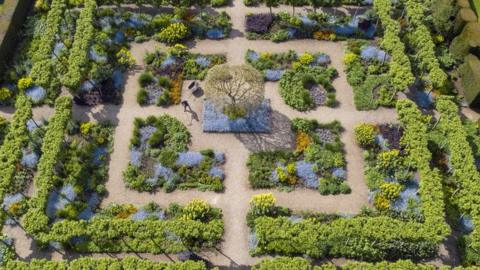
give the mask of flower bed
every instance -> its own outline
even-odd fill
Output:
[[[163,106],[180,103],[183,80],[200,80],[204,79],[209,69],[216,65],[222,64],[226,62],[226,55],[204,55],[191,53],[182,45],[176,45],[170,48],[165,52],[158,50],[151,53],[147,53],[145,57],[146,71],[139,76],[139,83],[142,88],[137,95],[137,102],[142,105],[156,104]]]
[[[235,119],[231,119],[226,115],[218,110],[212,102],[208,100],[205,100],[203,110],[203,123],[202,127],[204,132],[236,133],[267,133],[271,131],[271,114],[272,114],[269,100],[264,100],[261,105],[257,108],[248,112],[246,116]]]
[[[251,154],[247,163],[250,172],[249,179],[250,185],[254,188],[271,188],[275,187],[284,188],[288,188],[303,187],[311,189],[317,189],[322,195],[344,193],[348,193],[351,191],[346,181],[346,167],[343,149],[343,144],[340,140],[340,135],[342,128],[338,122],[334,122],[327,124],[321,124],[314,120],[298,119],[293,120],[292,125],[292,129],[296,134],[296,147],[295,152],[279,151],[260,152]]]
[[[246,26],[247,32],[246,37],[249,39],[265,39],[277,42],[281,42],[294,39],[305,39],[334,40],[348,38],[363,38],[370,39],[374,37],[376,30],[371,18],[367,15],[359,15],[354,17],[341,15],[329,15],[325,13],[307,13],[306,15],[298,14],[293,16],[286,12],[280,12],[274,15],[268,14],[248,14],[246,18]]]
[[[245,57],[247,62],[264,73],[265,80],[270,81],[276,81],[280,80],[285,71],[290,69],[297,68],[304,65],[313,67],[318,66],[326,66],[331,63],[330,57],[323,53],[317,53],[313,54],[309,53],[304,53],[299,55],[293,50],[283,53],[258,53],[249,49],[247,52]]]
[[[189,151],[188,146],[190,135],[187,129],[180,121],[167,115],[157,117],[150,117],[144,120],[136,118],[135,123],[135,127],[133,136],[131,140],[131,160],[127,168],[124,173],[124,179],[126,183],[130,188],[141,191],[152,191],[160,187],[169,192],[177,188],[183,189],[198,188],[199,190],[222,191],[224,188],[222,181],[224,177],[222,166],[225,161],[223,153],[211,150],[203,150],[199,152]]]
[[[380,106],[393,107],[397,101],[396,91],[390,83],[389,66],[390,56],[384,51],[374,45],[364,41],[358,40],[351,40],[348,43],[344,61],[346,68],[347,80],[353,89],[354,101],[357,110],[374,110]]]
[[[376,209],[394,217],[401,217],[407,219],[422,221],[423,217],[421,213],[421,203],[419,195],[419,181],[417,172],[407,162],[408,157],[403,147],[400,146],[400,141],[403,135],[403,130],[400,126],[391,124],[382,124],[378,125],[368,124],[361,124],[356,127],[355,132],[356,140],[365,150],[364,155],[366,163],[365,168],[365,173],[367,184],[370,190],[369,200],[376,208]]]

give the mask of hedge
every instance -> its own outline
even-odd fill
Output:
[[[8,270],[12,269],[21,270],[75,270],[98,269],[132,270],[136,270],[140,269],[145,270],[206,270],[207,268],[204,262],[198,262],[190,261],[170,263],[162,262],[155,262],[148,260],[140,259],[132,257],[127,257],[121,260],[110,258],[98,258],[85,257],[81,258],[68,261],[54,261],[43,259],[34,259],[29,262],[19,261],[20,260],[8,261],[4,267],[0,267],[0,270]]]
[[[68,61],[68,71],[63,78],[63,84],[71,89],[75,89],[79,88],[81,81],[87,70],[87,65],[89,61],[88,54],[89,47],[94,36],[95,29],[93,25],[96,6],[95,0],[85,0],[85,6],[81,11],[77,23],[75,35],[72,49],[71,49]]]
[[[475,227],[471,234],[467,236],[467,252],[476,254],[475,259],[477,260],[469,263],[480,265],[480,229],[480,175],[476,167],[473,153],[467,138],[467,133],[464,128],[459,113],[458,106],[454,103],[450,97],[442,96],[437,101],[436,108],[441,115],[439,120],[438,127],[446,137],[449,158],[453,171],[452,173],[458,187],[455,196],[456,201],[461,212],[468,215],[472,218]]]
[[[31,70],[30,75],[35,81],[35,83],[40,85],[45,88],[49,89],[51,85],[53,69],[54,68],[51,55],[53,51],[56,40],[56,35],[57,35],[64,11],[66,7],[65,0],[52,0],[51,7],[47,15],[46,26],[42,34],[42,36],[39,42],[38,48],[35,52],[32,58],[33,65]]]
[[[405,3],[406,7],[407,17],[410,25],[414,30],[410,37],[409,42],[415,50],[416,54],[416,59],[418,59],[420,68],[428,71],[430,81],[431,81],[434,87],[443,87],[447,79],[447,75],[440,67],[439,62],[435,54],[435,48],[436,46],[433,41],[429,30],[423,21],[425,17],[424,6],[423,8],[424,2],[421,3],[417,0],[407,0]]]
[[[57,165],[57,161],[61,151],[64,138],[64,134],[68,122],[71,116],[71,110],[72,102],[70,97],[60,97],[55,102],[55,111],[49,122],[41,150],[42,155],[38,163],[36,176],[34,178],[35,192],[30,201],[30,208],[26,214],[24,221],[25,230],[30,234],[34,235],[40,231],[48,230],[48,218],[45,213],[46,206],[48,198],[53,187],[57,180],[55,169]]]
[[[389,0],[374,0],[374,8],[381,20],[384,30],[384,36],[381,42],[381,46],[386,49],[391,56],[389,72],[392,86],[398,91],[404,91],[414,81],[414,77],[412,73],[410,60],[405,52],[405,46],[399,37],[400,31],[400,23],[391,18],[392,6],[392,2]]]
[[[32,105],[30,99],[24,95],[18,95],[15,106],[16,110],[13,116],[7,135],[6,135],[3,143],[0,148],[0,201],[2,201],[10,189],[13,181],[17,163],[19,162],[22,156],[22,149],[29,139],[28,135],[27,122],[32,116]]]
[[[316,266],[312,265],[307,259],[297,257],[293,258],[285,257],[280,257],[275,259],[265,260],[256,265],[251,268],[253,270],[288,270],[292,269],[299,270],[369,270],[376,270],[380,269],[385,270],[434,270],[438,269],[445,270],[473,270],[479,268],[469,267],[457,267],[443,266],[439,268],[433,265],[427,264],[416,264],[409,260],[401,260],[394,262],[386,262],[386,261],[377,263],[357,262],[348,262],[338,267],[333,264],[329,263]]]
[[[430,257],[434,255],[438,244],[451,232],[445,221],[444,206],[441,178],[438,171],[430,169],[431,154],[427,146],[428,142],[426,136],[427,129],[424,117],[412,101],[398,101],[397,109],[400,121],[403,125],[405,130],[401,142],[409,156],[407,160],[414,168],[418,169],[421,178],[420,185],[420,194],[422,202],[422,211],[425,219],[424,223],[409,221],[403,221],[386,216],[377,216],[371,217],[359,216],[351,218],[338,218],[327,223],[318,223],[309,219],[298,222],[293,222],[287,217],[273,217],[261,216],[254,220],[253,230],[258,240],[258,246],[251,252],[255,255],[259,254],[306,255],[316,259],[326,256],[355,258],[356,259],[377,261],[387,259],[413,258],[417,259]]]

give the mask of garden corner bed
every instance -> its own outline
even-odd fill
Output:
[[[170,192],[177,188],[182,189],[196,188],[203,191],[207,190],[219,192],[224,190],[223,180],[225,175],[222,167],[225,161],[225,154],[208,149],[197,152],[189,150],[190,134],[186,128],[179,120],[167,115],[156,117],[150,116],[144,120],[139,118],[135,119],[135,127],[131,141],[130,151],[131,159],[127,168],[124,172],[124,180],[129,188],[140,191],[153,191],[161,187],[166,191]]]
[[[305,111],[314,109],[318,106],[325,106],[334,107],[336,104],[336,98],[335,90],[332,84],[333,79],[337,76],[337,71],[333,68],[328,66],[331,62],[330,57],[323,53],[312,53],[306,52],[300,55],[292,50],[281,53],[271,53],[265,52],[259,53],[252,50],[248,50],[245,57],[248,63],[263,73],[264,77],[266,81],[279,81],[280,89],[280,93],[286,104],[300,111]]]
[[[169,48],[165,51],[159,49],[145,55],[146,71],[141,74],[138,80],[141,88],[137,95],[137,102],[141,105],[146,105],[155,104],[161,106],[166,106],[180,103],[181,99],[183,80],[203,80],[207,74],[208,70],[215,66],[226,62],[226,56],[218,54],[216,55],[206,55],[190,53],[184,45],[176,45]]]
[[[249,181],[252,188],[272,188],[276,187],[285,190],[289,190],[299,187],[311,189],[316,189],[323,195],[343,193],[350,193],[350,188],[346,182],[347,175],[343,144],[340,140],[340,136],[342,128],[339,122],[334,122],[326,124],[321,124],[314,120],[309,120],[297,118],[293,120],[291,128],[296,133],[296,147],[294,152],[280,150],[254,153],[250,155],[247,165],[250,172],[249,177]]]

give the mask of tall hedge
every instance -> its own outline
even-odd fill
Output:
[[[65,0],[52,0],[50,9],[47,15],[46,25],[39,42],[38,48],[35,52],[32,58],[33,65],[30,74],[30,76],[34,79],[35,83],[40,85],[43,87],[50,88],[53,77],[52,73],[54,68],[52,58],[52,54],[56,40],[56,36],[59,31],[59,29],[63,14],[66,7]]]
[[[476,167],[473,152],[467,139],[467,133],[463,126],[462,121],[458,112],[458,106],[448,97],[442,96],[437,101],[436,107],[440,114],[438,126],[446,137],[449,160],[451,164],[454,178],[459,189],[455,194],[455,200],[461,212],[470,215],[473,221],[475,228],[467,237],[467,246],[468,252],[476,254],[476,256],[470,256],[478,259],[472,263],[480,266],[480,175]]]
[[[93,269],[138,270],[205,270],[207,269],[204,262],[197,262],[191,261],[170,263],[162,262],[154,262],[149,260],[145,260],[132,257],[127,257],[121,260],[110,258],[98,258],[85,257],[81,258],[68,261],[54,261],[43,259],[34,259],[29,262],[19,261],[20,260],[8,261],[4,267],[0,267],[0,270],[9,270],[13,269],[18,270],[82,270]]]
[[[414,82],[414,77],[412,73],[410,60],[409,59],[405,52],[405,46],[399,36],[400,34],[400,23],[391,18],[392,8],[392,2],[389,0],[374,0],[374,8],[380,18],[384,31],[384,36],[381,42],[381,46],[386,49],[391,56],[391,59],[389,63],[389,74],[392,86],[394,87],[396,91],[403,91]]]
[[[37,173],[34,179],[35,192],[30,201],[30,207],[24,219],[24,223],[25,229],[28,233],[33,235],[40,231],[48,230],[48,218],[45,213],[46,206],[48,198],[57,180],[55,170],[57,165],[57,161],[61,151],[67,124],[71,116],[71,111],[72,101],[70,97],[59,97],[55,103],[55,111],[49,122],[47,131],[45,135],[41,151],[42,155],[38,163],[37,169]]]
[[[87,70],[87,66],[89,61],[88,56],[88,51],[94,36],[95,29],[93,25],[94,20],[96,4],[95,0],[85,0],[85,6],[81,11],[78,19],[72,48],[70,52],[68,63],[68,70],[61,82],[66,86],[72,89],[78,89],[83,78]]]

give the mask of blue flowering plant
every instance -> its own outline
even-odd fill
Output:
[[[124,180],[129,188],[140,191],[153,191],[162,187],[167,193],[177,188],[182,189],[196,188],[203,191],[222,191],[224,187],[222,182],[225,176],[223,169],[223,165],[225,161],[225,155],[220,152],[208,149],[199,151],[188,150],[188,145],[190,141],[190,134],[186,128],[179,120],[167,115],[156,117],[149,117],[145,119],[135,119],[135,126],[131,143],[131,160],[127,168],[124,172]]]

